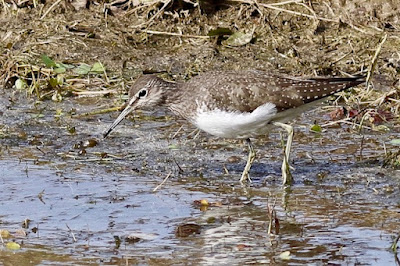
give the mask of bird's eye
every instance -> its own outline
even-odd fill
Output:
[[[141,98],[146,96],[147,94],[147,90],[144,89],[142,90],[138,93],[138,97]]]

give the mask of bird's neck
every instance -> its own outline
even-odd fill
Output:
[[[183,83],[177,82],[164,81],[164,99],[165,105],[169,106],[178,102],[181,96],[182,92]]]
[[[182,98],[184,98],[186,90],[185,89],[185,83],[183,82],[174,82],[164,81],[164,100],[163,104],[171,111],[176,115],[180,116],[186,119],[190,120],[190,114],[189,116],[190,111],[186,108],[185,108],[187,103],[186,102],[182,102]]]

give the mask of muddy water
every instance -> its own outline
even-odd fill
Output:
[[[400,227],[400,172],[381,168],[378,158],[384,153],[382,143],[388,144],[391,138],[399,138],[398,133],[383,134],[364,132],[364,137],[351,131],[348,127],[332,128],[318,135],[309,132],[307,125],[317,117],[321,123],[326,122],[320,109],[307,114],[296,121],[296,135],[292,154],[295,182],[294,186],[283,188],[279,174],[281,154],[279,129],[269,136],[255,141],[258,153],[256,162],[252,170],[253,184],[241,187],[238,180],[245,161],[247,151],[241,142],[213,138],[203,133],[197,133],[193,127],[171,117],[165,112],[139,113],[122,123],[108,139],[102,140],[99,136],[118,114],[73,118],[68,113],[81,113],[105,106],[110,99],[68,99],[58,104],[47,102],[35,103],[21,95],[9,95],[5,92],[2,96],[0,175],[0,229],[9,230],[13,237],[4,239],[4,242],[14,241],[21,244],[21,250],[14,251],[2,248],[0,252],[1,263],[5,265],[57,264],[202,264],[206,265],[275,263],[296,265],[305,263],[317,265],[331,264],[394,265],[399,259],[389,248]],[[195,224],[199,226],[195,234],[181,237],[174,232],[184,224]],[[267,234],[269,224],[268,207],[274,209],[279,226],[275,223],[271,235]],[[205,198],[212,204],[207,209],[195,203]],[[171,176],[157,192],[152,191],[167,175]],[[84,147],[87,140],[98,141],[94,147]],[[280,253],[290,251],[290,258],[280,258]],[[62,110],[64,115],[56,117],[57,110]],[[360,153],[361,139],[364,147]],[[28,235],[23,236],[21,229]]]

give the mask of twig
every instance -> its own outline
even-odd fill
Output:
[[[9,14],[9,8],[7,4],[6,4],[4,0],[1,0],[2,5],[4,8],[7,14],[8,12]]]
[[[74,241],[74,242],[78,242],[77,241],[74,234],[71,229],[68,225],[67,223],[66,226],[71,234]]]
[[[158,17],[159,14],[164,11],[164,10],[171,2],[171,0],[169,0],[164,3],[164,4],[155,15],[150,18],[150,19],[145,22],[138,25],[132,26],[132,28],[136,28],[140,27],[144,25],[148,25],[157,17]]]
[[[275,212],[276,201],[277,201],[275,197],[274,203],[271,206],[268,202],[267,205],[267,213],[269,222],[268,227],[267,233],[268,235],[272,235],[272,229],[273,221],[277,222],[275,221],[277,220],[276,215],[276,210]],[[280,225],[276,223],[275,224],[275,230],[277,235],[279,231],[279,228],[276,227]]]
[[[328,8],[331,13],[333,17],[336,17],[336,15],[331,7],[328,3],[327,4],[325,0],[323,3],[327,8]]]
[[[105,79],[108,84],[110,84],[110,81],[107,74],[106,70],[107,69],[103,66],[104,65],[99,62],[101,65],[103,69]]]
[[[168,174],[164,179],[157,187],[153,189],[153,192],[156,192],[168,179],[171,175],[172,172],[168,173]]]
[[[102,90],[100,91],[73,91],[72,93],[79,96],[99,96],[111,93],[115,93],[118,91],[114,90]]]
[[[322,21],[333,22],[337,22],[337,20],[320,17],[307,14],[295,11],[285,9],[281,8],[266,4],[259,4],[262,6],[267,8],[272,9],[279,11],[284,12],[291,14],[297,15],[320,20]]]
[[[388,155],[386,147],[385,141],[382,140],[383,150],[384,148],[384,153],[385,157]]]
[[[130,15],[140,9],[156,4],[160,2],[161,1],[157,0],[152,2],[147,3],[143,3],[140,5],[126,12],[126,15]],[[111,4],[104,4],[108,6]]]
[[[331,19],[315,16],[299,12],[282,8],[276,6],[276,3],[275,5],[271,4],[257,3],[259,5],[263,7],[275,10],[282,12],[286,12],[287,13],[296,15],[316,19],[323,21],[333,22],[337,23],[339,21],[337,20]],[[254,1],[246,0],[231,0],[234,2],[244,3],[251,4],[255,4],[255,2]],[[297,1],[285,1],[287,2],[282,2],[282,3],[287,4],[296,3],[300,3]],[[281,3],[279,4],[282,5]]]
[[[373,128],[360,124],[357,124],[353,122],[350,122],[351,118],[345,118],[345,119],[334,121],[324,124],[321,125],[321,127],[325,127],[342,123],[351,125],[355,126],[356,125],[360,128],[364,128],[366,129],[373,130]]]
[[[360,102],[360,104],[368,104],[372,106],[378,106],[382,105],[385,101],[390,100],[392,100],[397,101],[392,98],[387,98],[390,96],[394,94],[395,95],[397,94],[397,90],[395,89],[394,89],[390,91],[386,93],[385,93],[381,96],[375,100],[369,101]],[[397,102],[399,102],[398,99]]]
[[[179,33],[163,32],[159,31],[147,30],[140,30],[143,32],[151,34],[160,35],[164,35],[173,36],[189,38],[190,38],[209,39],[210,37],[209,36],[195,35],[186,35]]]
[[[321,17],[311,15],[300,12],[277,7],[279,5],[294,4],[298,4],[304,7],[306,6],[300,2],[303,2],[301,1],[288,1],[270,4],[256,3],[256,1],[248,0],[232,0],[229,2],[234,2],[246,4],[256,4],[263,7],[291,14],[310,18],[315,19],[322,21],[324,21],[336,23],[340,23],[341,19],[332,19]],[[357,26],[356,26],[349,22],[344,22],[347,23],[353,29],[365,34],[369,33]],[[365,28],[372,30],[383,32],[383,30],[379,28],[370,26]],[[316,14],[315,13],[314,10],[312,13]],[[308,6],[306,8],[309,10]]]
[[[185,172],[183,170],[177,162],[175,158],[173,156],[173,160],[176,165],[178,168],[178,170],[180,174]]]
[[[186,139],[191,136],[193,135],[197,135],[197,134],[200,130],[197,128],[195,128],[195,129],[188,134],[187,133]],[[195,139],[195,138],[196,137],[192,138]]]
[[[183,128],[183,125],[181,125],[179,129],[172,135],[173,136],[169,138],[171,139],[174,139]]]
[[[40,19],[41,20],[43,20],[46,15],[57,5],[63,0],[58,0],[53,4],[52,4],[48,10],[44,13]]]
[[[368,71],[366,81],[367,85],[367,89],[370,82],[371,77],[376,67],[377,61],[377,59],[379,55],[383,45],[385,42],[387,38],[387,34],[386,33],[382,40],[379,44],[376,50],[373,58],[371,62],[370,68]]]
[[[119,107],[115,107],[104,109],[98,110],[90,112],[83,113],[74,115],[71,117],[75,118],[78,118],[83,117],[96,115],[101,114],[112,112],[120,110],[121,107],[117,106]]]
[[[314,10],[306,5],[307,4],[301,3],[297,3],[302,6],[306,9],[311,13],[312,13],[314,18],[317,18],[317,15]]]
[[[98,162],[111,161],[115,159],[123,159],[121,158],[99,158],[83,159],[79,159],[79,156],[70,155],[70,154],[59,153],[56,155],[63,156],[66,158],[70,158],[73,159],[77,162]]]
[[[303,0],[291,0],[289,1],[285,1],[274,3],[268,4],[272,6],[285,5],[295,3],[295,4],[303,2]]]
[[[362,156],[363,149],[364,139],[365,137],[363,133],[362,136],[360,144],[360,153],[359,151],[360,161],[364,160],[363,159],[363,154]]]
[[[353,53],[353,51],[351,51],[347,53],[342,56],[338,59],[331,63],[329,64],[332,65],[333,65],[337,63],[345,58],[349,55]]]
[[[400,239],[400,234],[398,234],[396,238],[394,240],[390,248],[393,253],[396,253],[397,252],[398,244],[398,243]]]

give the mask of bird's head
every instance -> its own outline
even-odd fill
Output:
[[[154,75],[144,75],[137,79],[137,80],[129,91],[129,98],[126,104],[124,109],[118,117],[113,123],[103,134],[104,138],[130,113],[137,109],[148,109],[156,106],[161,105],[165,102],[164,92],[168,83],[162,79]]]

